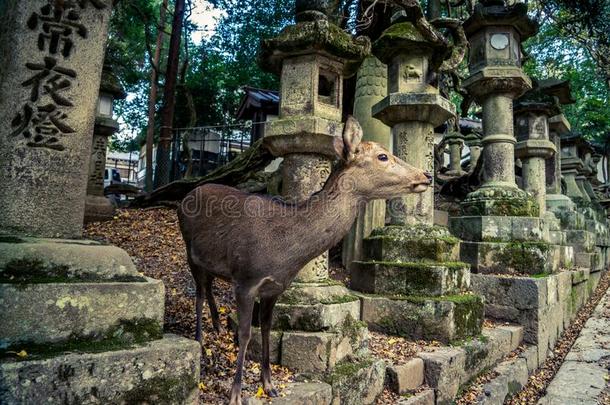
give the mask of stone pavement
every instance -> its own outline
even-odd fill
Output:
[[[539,405],[586,404],[599,404],[604,403],[601,397],[602,390],[610,388],[608,380],[610,368],[610,290],[608,290],[585,325],[557,374],[548,387],[546,396],[539,401]]]

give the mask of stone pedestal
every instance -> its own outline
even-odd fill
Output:
[[[473,172],[476,167],[482,152],[482,144],[481,137],[477,134],[473,132],[467,135],[464,139],[465,143],[470,150],[470,162],[468,168],[469,173]]]
[[[351,288],[375,296],[362,296],[362,318],[372,329],[413,338],[435,339],[447,342],[480,334],[482,322],[482,302],[479,297],[468,294],[470,273],[467,264],[457,262],[459,241],[444,228],[433,226],[434,199],[432,186],[426,192],[391,201],[389,214],[393,225],[375,230],[364,241],[364,260],[353,263]],[[392,127],[395,154],[410,165],[433,172],[433,129],[454,115],[454,106],[438,94],[438,90],[427,83],[428,74],[437,68],[443,49],[427,41],[411,23],[399,21],[386,30],[374,46],[374,54],[388,64],[388,96],[373,107],[373,116]]]
[[[392,151],[392,144],[390,128],[378,120],[372,117],[371,112],[372,106],[384,98],[387,94],[387,66],[372,55],[365,58],[357,74],[356,90],[353,114],[360,124],[363,130],[363,140],[377,142]],[[364,210],[360,212],[350,232],[343,240],[342,261],[347,270],[351,271],[351,263],[355,260],[362,260],[362,247],[363,239],[369,236],[372,230],[385,226],[386,200],[375,200],[368,203]]]
[[[112,3],[108,0],[71,2],[23,1],[8,0],[0,4],[0,53],[3,57],[0,69],[0,166],[4,174],[0,180],[0,204],[3,214],[0,219],[0,310],[3,320],[0,330],[0,347],[4,354],[0,360],[1,403],[84,402],[114,403],[163,401],[170,403],[198,403],[199,347],[195,342],[173,336],[163,336],[163,283],[140,276],[127,253],[116,247],[79,239],[81,235],[91,142],[105,44]],[[21,358],[12,354],[27,351],[27,357]]]
[[[297,15],[297,24],[285,27],[278,37],[263,42],[259,58],[262,68],[281,75],[279,119],[266,123],[265,131],[266,144],[274,155],[283,157],[282,194],[287,201],[302,202],[321,189],[330,174],[332,161],[335,157],[333,138],[342,135],[342,89],[344,76],[353,74],[352,68],[367,56],[371,44],[364,38],[354,39],[333,24],[321,13],[306,10]],[[360,304],[358,298],[349,292],[345,286],[329,279],[328,268],[328,254],[325,253],[311,262],[300,271],[291,286],[280,298],[274,309],[273,332],[282,348],[276,362],[299,371],[322,373],[331,371],[340,361],[364,354],[368,337],[366,329],[360,322]]]

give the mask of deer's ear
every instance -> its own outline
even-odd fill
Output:
[[[340,137],[335,136],[334,138],[333,136],[333,146],[336,156],[340,159],[344,161],[348,160],[347,159],[347,156],[343,139]]]
[[[344,149],[346,154],[345,159],[349,161],[354,157],[356,150],[362,139],[363,134],[361,126],[358,122],[354,117],[350,115],[347,120],[344,128],[343,137]]]

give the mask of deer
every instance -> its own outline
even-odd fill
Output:
[[[178,207],[179,224],[186,247],[189,266],[196,285],[196,340],[201,343],[201,315],[204,296],[207,300],[214,329],[220,330],[219,316],[212,292],[212,282],[216,277],[232,283],[237,308],[239,348],[235,373],[230,395],[230,405],[241,405],[241,390],[244,359],[251,334],[253,308],[258,297],[260,323],[262,339],[261,380],[265,394],[277,398],[278,392],[272,384],[269,354],[269,342],[273,310],[279,296],[288,288],[300,269],[313,259],[337,244],[349,230],[360,209],[371,199],[391,199],[405,194],[423,192],[432,184],[432,174],[409,165],[375,142],[362,142],[362,130],[357,120],[350,116],[346,121],[342,135],[333,137],[333,149],[339,162],[320,191],[314,194],[306,201],[290,203],[274,197],[247,193],[225,185],[205,184],[191,191]]]

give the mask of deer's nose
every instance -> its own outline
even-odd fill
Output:
[[[424,174],[431,184],[433,182],[433,178],[432,174],[428,172],[424,172]]]

